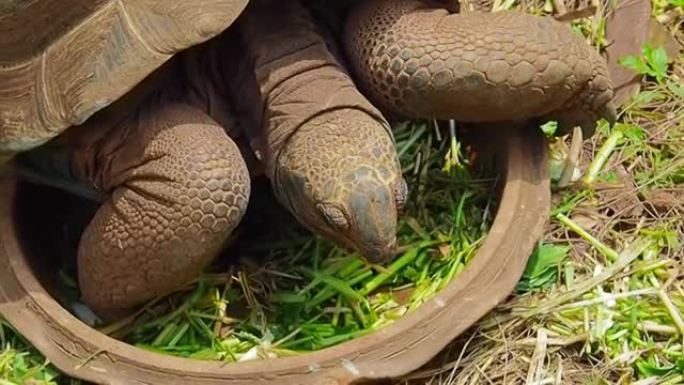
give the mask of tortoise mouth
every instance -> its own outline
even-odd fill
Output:
[[[396,256],[397,250],[397,242],[396,237],[384,245],[365,245],[358,248],[363,258],[369,262],[375,264],[384,264],[392,260]]]

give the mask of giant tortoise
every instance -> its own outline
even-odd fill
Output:
[[[262,38],[249,42],[249,49],[241,49],[231,29],[205,45],[182,52],[127,94],[120,95],[155,68],[142,53],[153,51],[156,43],[144,40],[144,36],[162,36],[167,25],[152,16],[176,13],[177,6],[160,3],[145,9],[115,1],[100,8],[82,8],[93,13],[79,27],[64,31],[64,39],[74,39],[82,48],[84,36],[74,34],[81,28],[95,28],[106,44],[58,58],[83,63],[84,68],[75,67],[66,83],[84,82],[65,120],[50,116],[62,93],[38,93],[23,106],[15,99],[3,105],[2,114],[15,120],[1,127],[5,150],[28,149],[71,127],[58,137],[18,156],[17,168],[23,176],[99,199],[102,204],[82,235],[78,252],[79,286],[86,304],[103,318],[113,318],[136,305],[165,294],[197,276],[221,250],[245,212],[250,192],[250,172],[258,174],[263,166],[274,182],[274,192],[307,227],[365,255],[371,261],[385,260],[395,251],[397,215],[407,194],[387,121],[358,91],[340,65],[328,54],[323,39],[307,30],[282,50],[268,48],[270,41]],[[214,4],[215,9],[201,2],[188,17],[198,19],[231,8],[230,16],[201,36],[205,39],[222,31],[237,15],[238,4]],[[248,100],[247,108],[266,111],[266,124],[244,118],[245,125],[234,124],[232,100]],[[124,36],[118,30],[103,32],[94,23],[97,12],[111,12],[130,33]],[[60,48],[60,38],[45,46],[36,71],[44,74],[54,64],[49,55]],[[316,61],[314,66],[299,60],[277,61],[290,52],[301,59],[304,46],[312,43],[318,47],[307,51],[306,59]],[[122,96],[119,100],[76,126],[90,113]],[[33,7],[13,15],[20,18],[42,9]],[[15,111],[36,113],[32,119],[21,118]],[[87,91],[95,87],[108,97],[90,95]],[[198,39],[168,51],[172,53],[202,40]],[[16,78],[17,85],[40,88],[44,83],[24,85]],[[146,31],[138,25],[139,19],[150,23]],[[97,68],[98,59],[111,67]],[[90,70],[100,76],[88,78]],[[137,42],[141,53],[132,51]],[[158,66],[163,61],[153,54]]]
[[[424,118],[455,119],[478,122],[558,118],[562,129],[577,123],[590,133],[599,117],[613,118],[612,91],[603,60],[565,26],[553,20],[515,13],[450,15],[443,7],[414,0],[372,0],[360,2],[345,20],[342,51],[297,1],[252,1],[238,24],[208,43],[183,52],[133,91],[126,93],[176,53],[219,34],[234,21],[247,2],[223,1],[185,3],[102,1],[95,4],[75,0],[59,8],[61,24],[48,19],[55,10],[44,3],[15,3],[5,11],[1,44],[7,65],[0,70],[0,107],[0,154],[34,149],[20,158],[42,181],[98,195],[103,204],[82,236],[79,252],[79,277],[85,302],[102,315],[111,315],[171,290],[197,275],[218,253],[243,215],[250,194],[249,175],[263,165],[279,199],[305,226],[376,261],[386,260],[394,248],[396,222],[406,193],[387,120],[355,87],[343,64],[347,62],[363,90],[385,113]],[[49,25],[52,29],[29,40],[26,31]],[[18,41],[30,41],[22,50]]]

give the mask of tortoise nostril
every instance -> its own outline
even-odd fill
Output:
[[[370,262],[375,263],[379,263],[382,259],[382,253],[380,249],[372,249],[368,251],[367,252],[365,256]]]
[[[394,239],[387,244],[383,246],[378,246],[367,248],[363,256],[371,263],[380,264],[385,263],[392,259],[396,252],[396,239]]]

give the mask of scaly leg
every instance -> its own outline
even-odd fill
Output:
[[[247,168],[235,143],[227,136],[226,131],[202,111],[187,105],[153,101],[96,140],[74,151],[73,168],[78,175],[104,193],[106,198],[82,236],[78,252],[79,280],[84,301],[99,315],[107,318],[161,295],[165,295],[198,276],[220,251],[245,212],[250,192],[250,181]]]
[[[567,25],[548,17],[539,17],[516,11],[504,11],[491,13],[469,12],[453,14],[429,1],[417,0],[367,0],[352,11],[345,24],[344,44],[351,66],[360,86],[374,104],[386,111],[413,118],[453,119],[466,122],[493,122],[537,118],[558,120],[560,134],[573,130],[574,125],[580,125],[586,137],[592,136],[598,119],[616,120],[615,106],[612,102],[613,88],[605,60]]]

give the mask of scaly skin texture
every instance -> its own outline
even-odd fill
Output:
[[[349,76],[331,53],[324,35],[318,30],[306,9],[297,1],[256,1],[250,3],[241,26],[243,41],[246,52],[234,99],[238,102],[238,108],[249,112],[254,126],[262,128],[260,132],[252,134],[256,151],[261,156],[277,197],[305,226],[343,246],[356,250],[372,262],[382,262],[393,256],[396,242],[397,218],[405,202],[407,191],[401,172],[389,125],[379,112],[358,92]]]
[[[250,192],[249,173],[238,149],[222,127],[201,110],[190,105],[154,97],[135,112],[111,128],[99,129],[96,125],[109,123],[95,121],[71,133],[74,138],[70,144],[73,174],[83,183],[93,186],[106,199],[82,235],[78,254],[79,280],[84,302],[103,318],[110,318],[157,296],[166,294],[194,278],[213,260],[243,216]]]
[[[368,0],[355,7],[347,18],[343,41],[355,76],[365,94],[383,110],[409,117],[449,119],[471,122],[507,121],[534,118],[559,120],[559,134],[567,132],[576,125],[580,125],[586,137],[592,135],[598,118],[615,119],[615,108],[610,102],[614,93],[605,60],[567,26],[550,18],[537,17],[522,12],[468,13],[454,14],[420,0]]]
[[[361,251],[367,260],[378,263],[384,262],[391,257],[396,245],[396,230],[398,213],[403,209],[407,193],[405,183],[398,170],[395,149],[388,135],[379,135],[377,121],[359,110],[336,110],[315,117],[304,125],[292,136],[279,155],[274,183],[286,205],[302,223],[308,224],[313,230],[343,246]],[[349,122],[354,124],[354,135],[349,135]],[[332,145],[338,150],[331,150]]]

